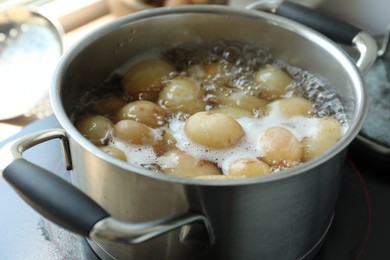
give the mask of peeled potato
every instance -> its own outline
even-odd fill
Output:
[[[111,120],[103,116],[99,115],[94,115],[96,116],[91,116],[85,117],[80,120],[76,123],[76,127],[83,136],[84,136],[89,140],[96,145],[102,145],[107,143],[110,137],[111,130],[113,126],[113,124]]]
[[[248,177],[265,175],[270,173],[271,171],[270,166],[264,162],[257,159],[249,158],[243,158],[234,161],[230,164],[227,170],[224,174],[228,175],[229,176],[237,176]]]
[[[267,112],[268,114],[274,112],[272,111],[276,111],[285,117],[302,116],[308,117],[313,115],[315,111],[315,109],[313,103],[306,99],[302,97],[290,97],[288,98],[284,98],[276,100],[270,103],[267,108]]]
[[[206,104],[204,100],[204,91],[201,87],[197,82],[190,78],[184,77],[181,77],[170,80],[161,92],[159,96],[158,103],[165,109],[170,113],[179,112],[188,113],[190,114],[204,110]]]
[[[139,145],[147,144],[151,145],[154,141],[154,135],[150,128],[143,124],[132,120],[121,120],[115,124],[112,130],[112,135],[117,138],[130,144],[134,144]]]
[[[336,144],[341,137],[342,133],[342,129],[340,123],[334,118],[327,117],[325,118],[321,118],[318,124],[318,130],[315,135],[304,138],[302,141],[304,147],[303,154],[303,161],[308,161],[315,158],[319,156]]]
[[[111,156],[115,157],[120,160],[125,161],[127,160],[127,158],[124,152],[120,149],[116,147],[108,145],[109,146],[106,146],[100,147],[101,150],[105,152]]]
[[[260,144],[265,154],[261,159],[270,165],[277,166],[290,167],[294,166],[300,162],[302,157],[303,151],[303,147],[299,140],[287,129],[282,127],[271,127],[266,130],[264,134],[260,139]]]
[[[117,112],[115,118],[117,122],[124,119],[130,119],[144,124],[150,127],[155,128],[159,127],[165,124],[166,120],[166,113],[160,106],[153,102],[145,100],[140,100],[131,102],[126,105]]]
[[[238,143],[241,138],[245,135],[245,133],[241,125],[233,118],[227,115],[218,113],[205,112],[203,111],[195,114],[188,118],[185,123],[184,130],[190,139],[195,142],[211,148],[225,148],[233,146]]]
[[[291,76],[286,72],[279,68],[275,66],[267,64],[267,65],[259,70],[255,75],[255,80],[259,83],[261,87],[261,91],[260,96],[264,98],[269,100],[273,100],[282,96],[285,92],[287,87],[293,80]]]
[[[176,70],[174,66],[168,62],[162,59],[156,58],[138,63],[131,67],[124,75],[122,81],[122,87],[126,95],[138,99],[140,94],[142,93],[145,95],[157,95],[163,87],[162,81],[163,77],[165,77]]]
[[[203,160],[199,160],[195,158],[189,154],[179,150],[173,150],[164,155],[165,158],[170,161],[170,165],[166,167],[162,167],[161,172],[172,175],[176,176],[187,177],[196,177],[206,175],[208,176],[213,175],[221,175],[222,173],[218,167],[212,163],[208,161]]]

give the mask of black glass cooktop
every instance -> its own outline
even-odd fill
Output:
[[[377,161],[354,149],[352,144],[349,153],[349,157],[343,171],[343,181],[338,204],[335,213],[334,220],[322,246],[314,258],[315,260],[382,259],[390,259],[390,238],[390,189],[389,162]],[[84,237],[69,232],[44,219],[33,210],[19,198],[3,179],[0,179],[0,259],[65,259],[92,260],[98,258],[89,246]],[[59,141],[53,140],[30,149],[25,154],[26,158],[48,169],[69,180],[71,173],[66,171],[63,162]],[[13,138],[40,130],[61,127],[55,118],[52,116],[27,126],[18,134],[0,143],[0,147]]]

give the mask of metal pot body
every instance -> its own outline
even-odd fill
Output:
[[[190,247],[192,239],[198,239],[196,230],[184,227],[139,245],[127,245],[95,241],[90,242],[102,258],[135,259],[300,259],[309,258],[317,249],[331,222],[338,195],[346,147],[357,134],[363,122],[366,111],[365,91],[364,82],[354,63],[334,43],[312,30],[299,24],[271,14],[255,11],[238,10],[220,6],[199,6],[145,11],[118,19],[88,36],[66,53],[56,71],[51,96],[56,116],[68,134],[73,165],[72,182],[116,218],[129,222],[145,222],[177,215],[190,211],[200,212],[210,220],[215,236],[215,243],[209,249],[197,250]],[[71,119],[81,95],[103,80],[133,57],[141,53],[170,48],[183,44],[197,44],[218,40],[245,42],[262,48],[293,65],[307,70],[327,82],[344,101],[351,127],[337,145],[319,158],[290,170],[269,176],[226,181],[209,182],[204,180],[184,179],[150,172],[109,157],[85,139],[74,127]]]

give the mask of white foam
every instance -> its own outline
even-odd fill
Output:
[[[290,117],[292,118],[277,117],[272,115],[262,118],[250,118],[246,117],[237,119],[238,123],[242,126],[245,132],[245,135],[236,146],[230,148],[220,149],[214,149],[192,142],[184,132],[184,128],[185,122],[178,120],[173,121],[169,126],[169,130],[177,141],[176,147],[188,153],[197,158],[211,161],[217,164],[222,170],[226,170],[231,161],[241,158],[256,158],[264,155],[260,141],[259,141],[266,129],[272,127],[283,127],[289,130],[298,140],[302,140],[305,136],[309,136],[315,134],[317,130],[318,118],[307,118],[302,116]]]
[[[318,118],[309,118],[301,116],[288,117],[283,117],[280,113],[276,111],[262,118],[250,118],[248,117],[238,118],[237,121],[244,129],[245,135],[238,144],[231,148],[215,149],[199,144],[192,142],[186,134],[184,130],[185,122],[179,119],[173,119],[169,125],[156,130],[156,133],[162,133],[163,130],[170,132],[177,142],[176,145],[178,149],[190,154],[196,158],[210,161],[215,163],[225,172],[232,161],[242,158],[255,158],[262,157],[264,154],[260,140],[266,130],[271,127],[283,127],[289,130],[299,141],[305,137],[315,135],[317,131],[317,125],[320,119]],[[132,145],[124,144],[118,140],[112,139],[111,144],[121,149],[127,154],[128,162],[132,163],[139,166],[156,164],[164,168],[169,168],[173,166],[176,160],[174,156],[163,156],[157,157],[152,147],[141,145]]]

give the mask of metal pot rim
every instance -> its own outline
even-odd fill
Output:
[[[286,178],[290,178],[302,174],[306,173],[310,170],[324,163],[343,151],[352,141],[356,137],[364,122],[368,109],[367,92],[363,78],[358,69],[353,62],[345,53],[345,52],[332,41],[321,34],[301,24],[285,18],[272,14],[259,11],[249,10],[242,10],[225,6],[211,5],[203,6],[193,6],[165,7],[145,10],[120,18],[105,25],[93,32],[87,35],[65,53],[62,57],[54,73],[50,95],[51,100],[54,112],[61,125],[71,137],[86,149],[97,156],[101,159],[124,170],[163,181],[192,185],[215,186],[228,186],[247,185],[275,181]],[[342,58],[344,63],[348,65],[348,72],[354,74],[356,83],[361,86],[361,93],[358,93],[359,97],[362,102],[355,114],[358,116],[351,120],[349,129],[337,144],[319,157],[299,166],[266,176],[262,176],[229,180],[215,180],[211,181],[207,180],[177,177],[163,174],[159,174],[130,164],[119,160],[106,154],[82,136],[74,126],[61,104],[61,98],[60,91],[61,79],[67,67],[78,54],[92,42],[107,34],[112,33],[127,24],[149,18],[167,15],[183,14],[186,13],[206,13],[247,16],[266,20],[276,26],[280,26],[288,29],[300,34],[306,38],[314,39],[325,43],[330,48],[337,53],[338,57]]]

